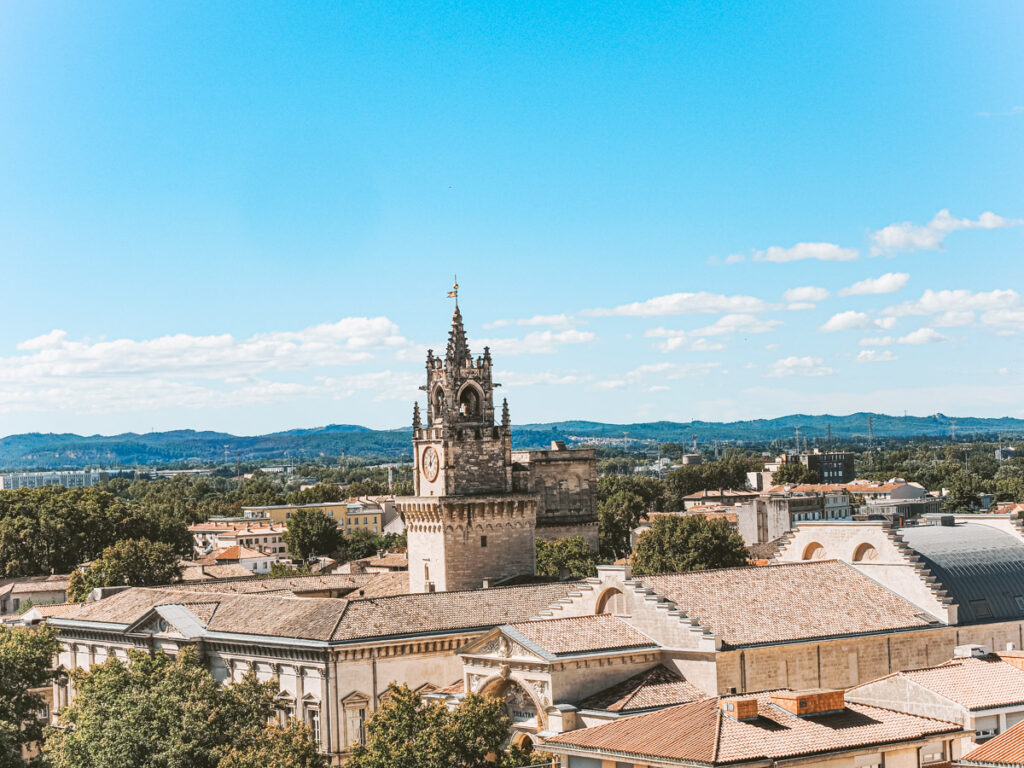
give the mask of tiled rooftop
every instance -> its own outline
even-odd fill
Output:
[[[559,655],[656,646],[654,641],[624,621],[608,614],[586,616],[512,623],[506,627],[550,654]]]
[[[686,703],[706,698],[707,694],[687,681],[675,671],[661,664],[595,694],[580,702],[579,708],[626,713]]]
[[[1009,766],[1016,768],[1024,765],[1024,720],[964,755],[960,762],[964,765]]]
[[[930,626],[919,609],[847,565],[837,561],[809,561],[760,567],[746,567],[650,576],[637,576],[636,580],[668,599],[732,646],[751,645],[916,628]]]
[[[777,760],[919,739],[934,734],[961,732],[962,728],[956,724],[864,705],[850,704],[840,712],[809,717],[797,717],[771,704],[768,691],[728,699],[757,698],[758,718],[740,722],[721,713],[719,698],[711,698],[622,719],[589,728],[563,733],[546,740],[540,748],[564,746],[609,752],[632,757],[685,761],[714,765],[761,760]]]
[[[901,672],[897,674],[922,686],[971,710],[985,709],[1024,703],[1024,670],[1001,660],[996,656],[992,655],[986,657],[955,659],[935,667]]]

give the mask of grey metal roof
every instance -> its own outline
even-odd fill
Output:
[[[903,528],[900,532],[904,540],[921,555],[925,563],[958,605],[958,623],[971,623],[1024,618],[1024,542],[1013,535],[980,523],[960,523],[954,526],[935,525]]]

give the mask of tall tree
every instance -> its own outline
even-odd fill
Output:
[[[742,539],[729,522],[723,519],[710,519],[702,515],[688,515],[656,516],[652,522],[651,529],[641,535],[633,559],[633,570],[638,574],[656,574],[741,566],[747,564],[749,555]]]
[[[772,482],[777,485],[794,484],[812,484],[820,482],[820,478],[817,472],[807,467],[799,461],[785,461],[772,476]]]
[[[295,766],[299,768],[322,768],[326,763],[309,760],[311,736],[296,732],[290,727],[284,736],[267,724],[273,709],[274,683],[260,683],[251,671],[240,682],[222,687],[217,685],[189,647],[173,659],[161,652],[152,656],[132,650],[128,665],[114,658],[89,670],[72,671],[77,696],[60,714],[61,729],[50,730],[44,749],[53,768],[243,768],[263,753],[275,755],[281,761],[262,763],[268,766]]]
[[[550,540],[537,539],[536,545],[537,575],[552,578],[559,578],[565,573],[572,578],[578,579],[596,575],[597,556],[581,536]]]
[[[647,509],[642,497],[628,490],[618,490],[598,505],[600,552],[602,557],[611,560],[627,556],[631,551],[631,533],[644,515]]]
[[[180,579],[182,570],[178,556],[170,545],[141,539],[127,539],[116,543],[103,551],[102,555],[69,583],[69,596],[76,601],[83,601],[94,588],[125,585],[140,586],[156,586],[169,584]]]
[[[36,630],[24,627],[11,627],[0,624],[0,768],[24,768],[22,746],[40,741],[43,729],[37,717],[44,701],[31,690],[47,685],[54,677],[53,660],[59,650],[53,629],[45,624]]]
[[[341,548],[343,537],[335,521],[318,509],[299,509],[291,515],[287,523],[287,530],[284,535],[289,555],[295,560],[305,560],[312,556],[333,554]]]
[[[501,747],[509,735],[510,721],[504,710],[504,703],[496,698],[470,694],[452,711],[440,702],[426,703],[406,686],[393,684],[389,686],[387,702],[368,720],[366,744],[355,747],[347,768],[496,768],[524,764],[521,752],[510,753]]]

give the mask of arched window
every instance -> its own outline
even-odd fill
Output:
[[[624,614],[626,611],[625,598],[621,591],[615,588],[609,588],[602,593],[598,600],[595,613],[600,614]]]
[[[465,387],[460,395],[460,401],[459,406],[460,414],[465,417],[479,417],[481,410],[481,399],[480,394],[475,386],[470,385]]]
[[[432,400],[435,416],[440,416],[442,413],[444,405],[444,392],[441,387],[437,387],[434,391]]]
[[[868,543],[861,543],[855,550],[852,557],[853,562],[860,562],[864,561],[871,562],[878,560],[878,553],[874,546]]]
[[[820,543],[814,542],[810,542],[805,548],[802,556],[802,560],[820,560],[825,559],[826,555],[824,547]]]

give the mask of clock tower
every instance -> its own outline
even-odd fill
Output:
[[[395,499],[405,521],[408,537],[410,589],[417,592],[481,588],[486,583],[535,573],[535,536],[537,496],[530,493],[513,493],[513,469],[510,422],[507,402],[502,401],[500,423],[496,421],[491,357],[488,347],[474,360],[469,348],[460,310],[456,302],[445,357],[439,358],[429,349],[426,362],[426,383],[422,388],[427,396],[425,423],[418,402],[413,410],[414,496]]]

